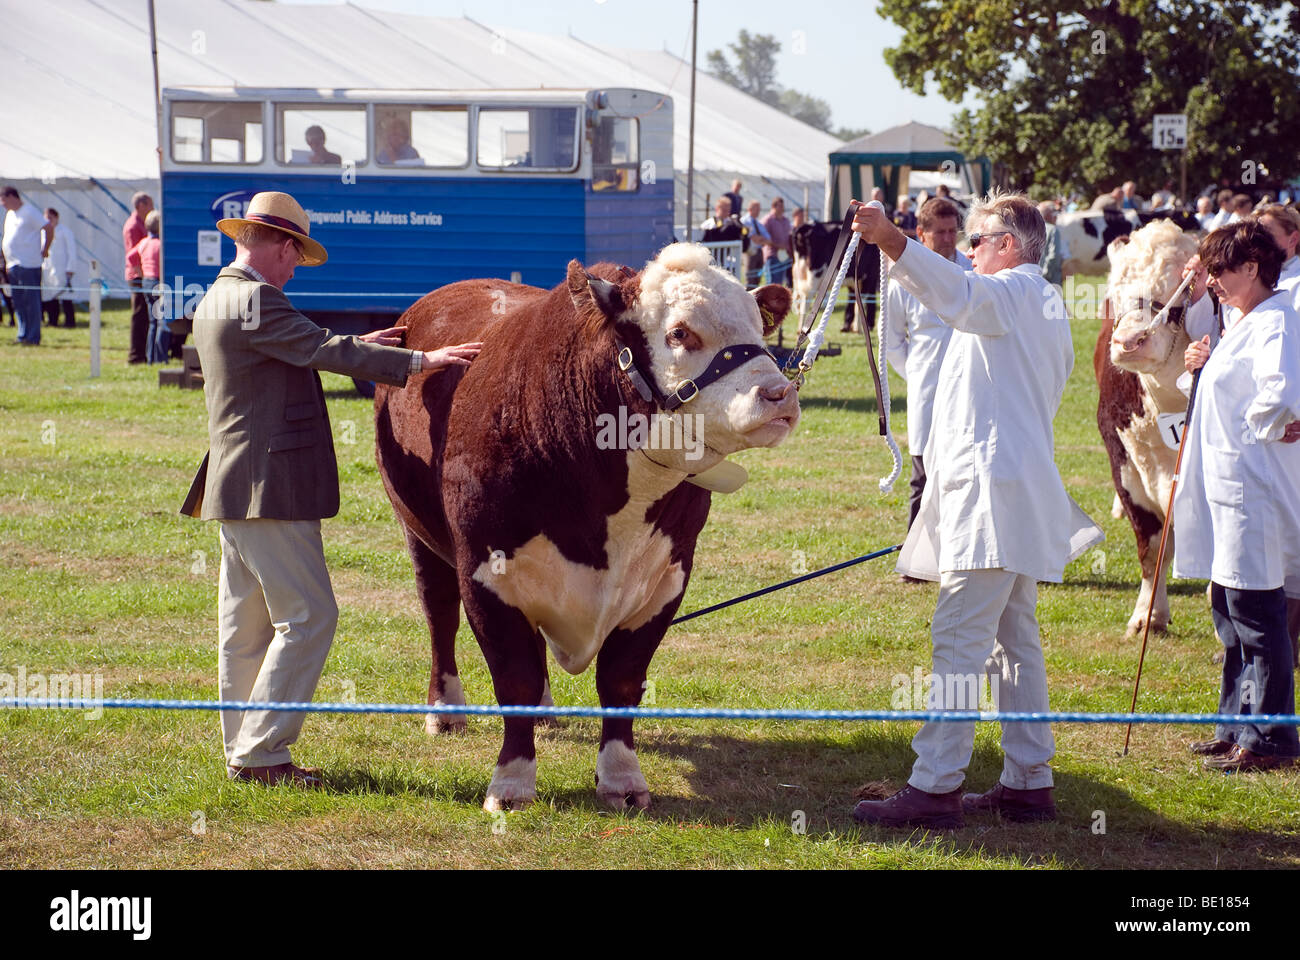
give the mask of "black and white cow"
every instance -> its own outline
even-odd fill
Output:
[[[1068,245],[1070,256],[1062,265],[1063,275],[1109,273],[1110,265],[1107,255],[1110,243],[1120,237],[1126,236],[1154,221],[1170,220],[1183,230],[1191,232],[1200,230],[1199,223],[1193,215],[1184,211],[1165,210],[1149,211],[1122,210],[1110,207],[1100,210],[1079,211],[1060,215],[1056,225]]]
[[[830,264],[840,229],[840,223],[805,223],[792,232],[794,256],[792,278],[797,319],[802,328],[812,322],[804,316],[809,307],[809,301],[818,289]],[[852,294],[859,282],[867,316],[865,320],[867,330],[873,330],[877,308],[873,297],[879,290],[879,250],[872,244],[860,243],[857,250],[856,262],[846,277],[845,288]],[[855,308],[854,300],[850,297],[845,309],[842,333],[854,330]]]

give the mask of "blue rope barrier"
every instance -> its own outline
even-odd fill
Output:
[[[0,697],[0,708],[59,709],[138,709],[230,711],[266,710],[319,713],[457,714],[512,717],[575,717],[653,719],[717,719],[904,722],[908,721],[961,722],[1102,723],[1191,724],[1278,724],[1300,726],[1300,715],[1288,714],[1237,715],[1156,713],[1149,714],[1065,712],[933,711],[614,707],[469,704],[463,705],[394,704],[388,703],[209,701],[155,699],[87,698],[28,698]]]

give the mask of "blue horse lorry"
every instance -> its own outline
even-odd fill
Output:
[[[387,326],[426,292],[466,278],[495,277],[548,288],[562,281],[569,259],[590,263],[605,260],[640,266],[673,238],[672,100],[665,95],[636,89],[434,91],[272,89],[234,88],[168,88],[163,91],[162,223],[164,296],[170,317],[191,316],[199,295],[234,256],[234,243],[215,229],[218,219],[243,215],[253,193],[279,190],[293,195],[311,218],[311,235],[328,249],[328,263],[296,273],[290,295],[298,309],[334,332],[357,334]]]

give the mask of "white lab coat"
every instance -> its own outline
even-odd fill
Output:
[[[1173,576],[1212,580],[1224,586],[1242,590],[1267,590],[1285,587],[1288,596],[1300,597],[1300,444],[1279,442],[1287,423],[1300,417],[1300,319],[1285,292],[1278,292],[1227,328],[1202,371],[1189,426],[1174,508],[1175,551]]]
[[[899,571],[934,580],[941,572],[999,568],[1040,580],[1061,582],[1066,563],[1101,538],[1101,531],[1069,500],[1054,461],[1053,421],[1074,359],[1068,318],[1060,293],[1041,276],[1037,263],[1027,263],[988,276],[971,273],[910,240],[890,276],[953,328],[940,370],[933,411],[933,427],[924,453],[927,481],[920,512],[900,553]]]
[[[1275,289],[1289,294],[1292,308],[1300,314],[1300,256],[1293,256],[1284,263]]]
[[[55,234],[50,246],[48,255],[42,263],[42,301],[48,301],[56,298],[63,299],[70,299],[72,295],[67,293],[67,271],[75,271],[75,241],[67,226],[60,225],[55,230]]]
[[[929,434],[940,367],[952,329],[899,284],[889,284],[886,299],[886,353],[889,364],[907,383],[907,432],[909,452],[914,456],[922,456]],[[973,265],[967,257],[957,251],[956,263],[966,271]]]

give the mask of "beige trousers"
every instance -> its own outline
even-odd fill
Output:
[[[221,700],[298,702],[312,700],[334,636],[338,613],[324,558],[319,521],[248,520],[222,520],[219,530],[222,551],[218,608],[220,637],[218,667]],[[239,767],[268,766],[290,761],[289,746],[298,739],[306,714],[300,712],[254,711],[221,711],[221,724],[227,765]]]
[[[932,623],[933,684],[927,709],[996,710],[1009,712],[1045,712],[1049,707],[1045,664],[1036,616],[1037,584],[1034,578],[998,569],[942,572],[938,602]],[[927,722],[911,742],[918,756],[908,784],[929,793],[948,793],[962,786],[972,753],[975,729],[974,722]],[[1048,763],[1054,753],[1054,738],[1048,723],[1003,723],[1002,728],[1004,763],[1001,784],[1014,789],[1034,789],[1053,786],[1052,773]]]

